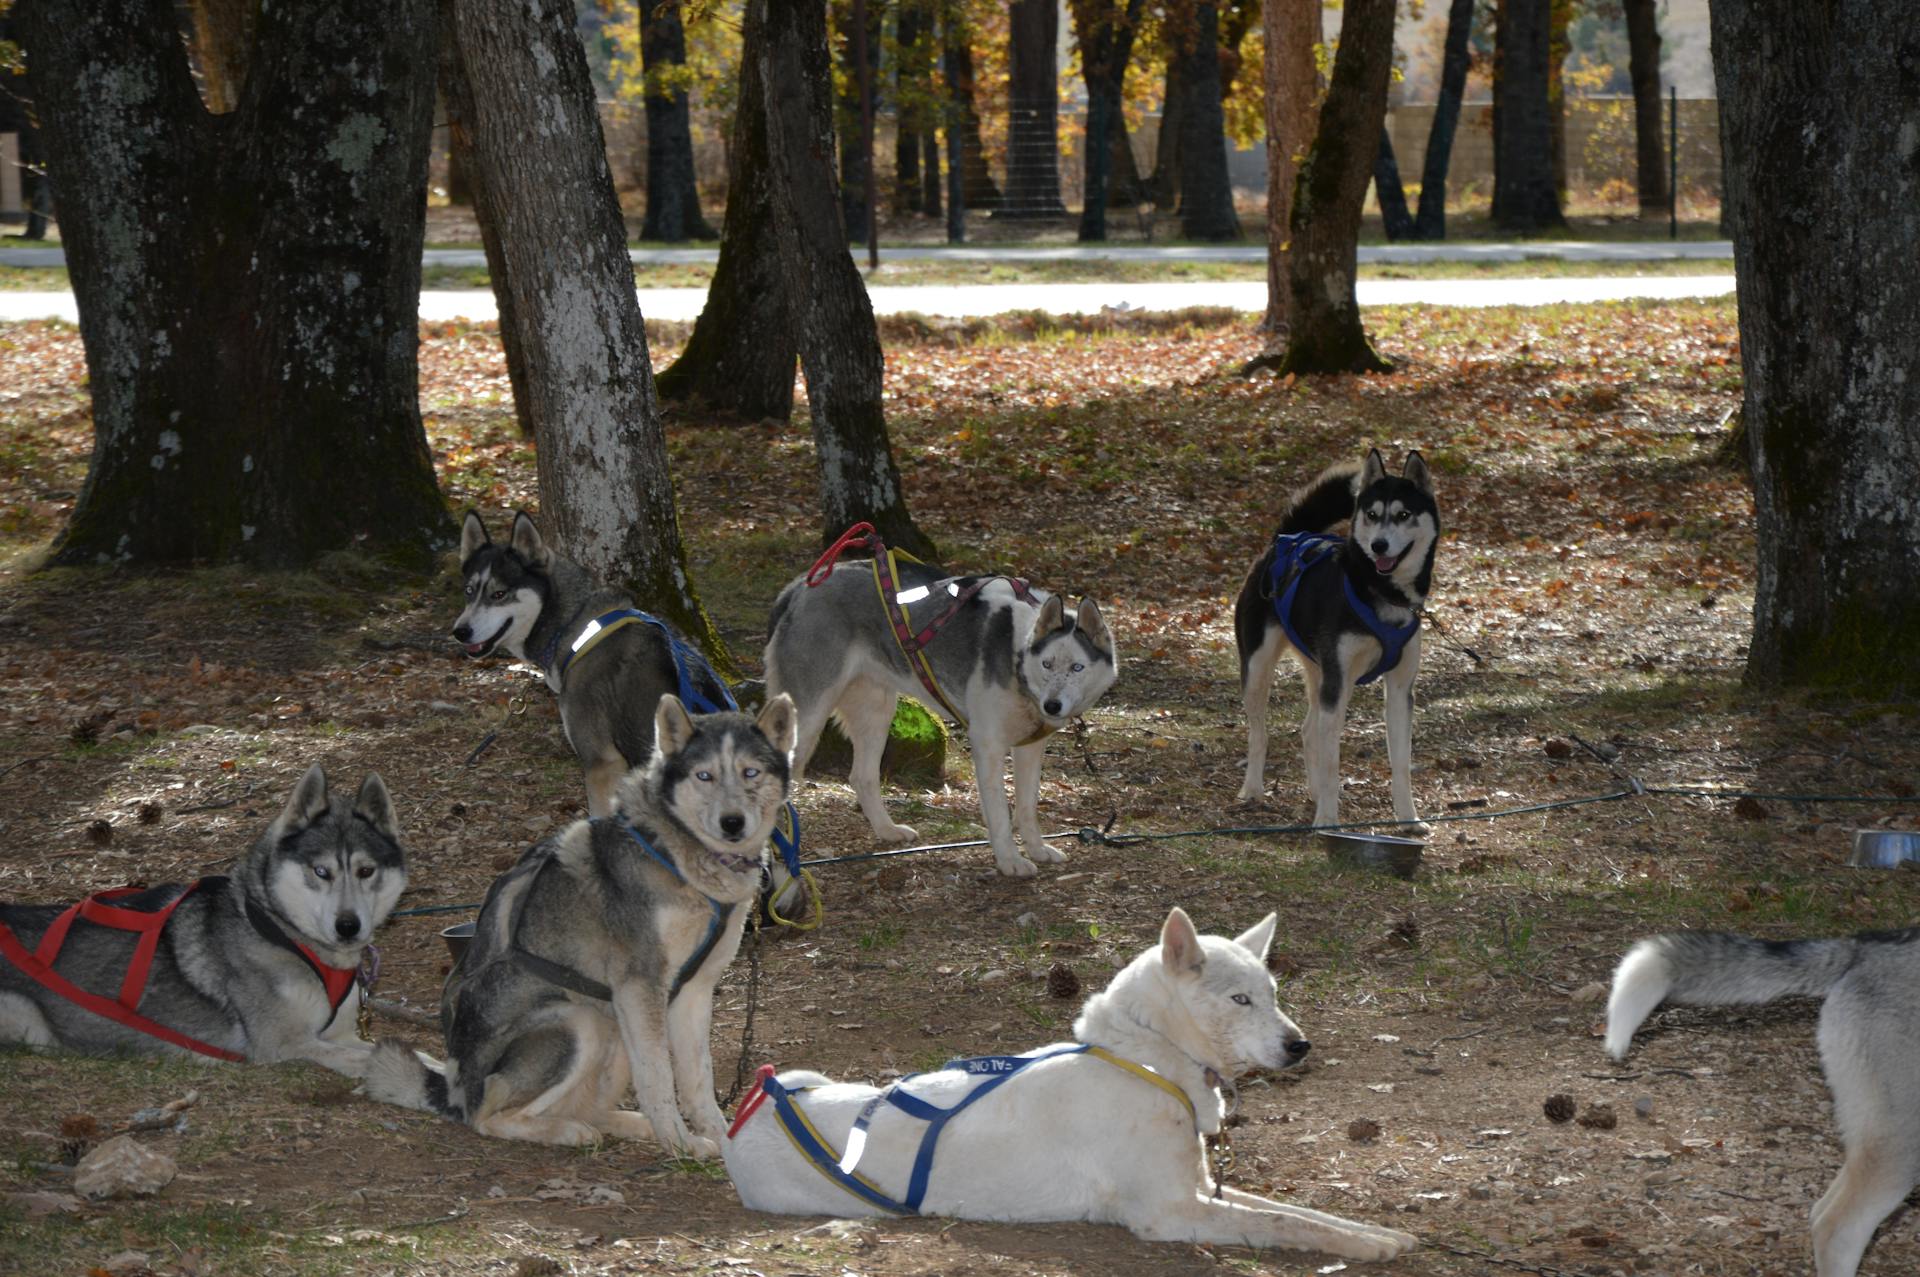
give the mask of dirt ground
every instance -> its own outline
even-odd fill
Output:
[[[1281,1002],[1316,1044],[1304,1068],[1243,1083],[1230,1178],[1237,1186],[1417,1232],[1429,1245],[1380,1271],[1409,1274],[1807,1274],[1806,1213],[1840,1160],[1813,1045],[1814,1005],[1659,1012],[1620,1066],[1599,1049],[1596,986],[1635,937],[1687,925],[1788,937],[1914,922],[1920,875],[1845,868],[1849,829],[1913,821],[1914,707],[1740,687],[1751,604],[1751,508],[1738,471],[1716,457],[1739,379],[1731,306],[1678,304],[1460,318],[1416,310],[1369,316],[1400,374],[1290,385],[1225,376],[1259,341],[1239,326],[1177,325],[1091,335],[1034,327],[898,340],[889,349],[889,414],[914,513],[957,568],[1019,568],[1046,586],[1098,595],[1122,643],[1122,678],[1082,733],[1055,738],[1042,781],[1045,826],[1132,834],[1291,824],[1307,816],[1296,743],[1297,681],[1281,680],[1265,804],[1236,803],[1245,738],[1234,684],[1230,600],[1288,488],[1367,444],[1421,448],[1437,469],[1447,529],[1420,688],[1414,789],[1437,830],[1413,881],[1335,871],[1310,839],[1246,833],[1111,845],[1069,838],[1067,863],[1021,883],[997,878],[984,848],[824,868],[825,925],[761,940],[750,1058],[877,1081],[964,1054],[1021,1050],[1067,1036],[1078,1002],[1048,993],[1047,971],[1064,964],[1087,992],[1150,941],[1173,903],[1211,932],[1237,931],[1278,910]],[[215,1273],[1303,1274],[1342,1271],[1325,1256],[1141,1243],[1117,1228],[915,1220],[852,1224],[746,1213],[715,1168],[664,1162],[646,1145],[563,1151],[487,1140],[451,1123],[368,1103],[323,1070],[0,1056],[0,1271]],[[344,784],[378,768],[393,791],[409,841],[412,908],[469,904],[531,839],[580,813],[580,787],[549,697],[526,671],[465,661],[443,636],[458,606],[451,573],[408,580],[344,557],[302,576],[7,570],[0,648],[0,898],[67,901],[93,889],[216,873],[260,830],[313,759]],[[694,570],[733,653],[756,671],[767,603],[818,547],[805,413],[788,425],[672,421],[673,459]],[[0,428],[14,439],[0,489],[22,544],[51,533],[85,466],[84,385],[72,332],[35,326],[0,334]],[[496,516],[534,499],[531,452],[512,432],[497,342],[485,328],[427,332],[422,399],[449,499]],[[192,1090],[184,1128],[140,1135],[181,1167],[158,1199],[51,1211],[79,1143]],[[381,999],[430,1010],[448,961],[437,931],[467,913],[398,918],[382,932]],[[942,786],[891,787],[897,813],[929,842],[979,836],[973,779],[960,749]],[[1360,695],[1343,744],[1348,818],[1389,815],[1378,698]],[[845,783],[825,776],[799,789],[811,857],[875,850]],[[1873,798],[1854,803],[1650,795],[1481,820],[1510,807],[1619,793],[1628,775],[1656,787]],[[713,1042],[718,1072],[733,1073],[749,1006],[745,957],[721,985]],[[1920,1224],[1909,1210],[1888,1222],[1862,1271],[1876,1277],[1920,1270]],[[375,1030],[430,1043],[413,1024],[383,1017]],[[1548,1120],[1554,1095],[1572,1096],[1580,1121]]]

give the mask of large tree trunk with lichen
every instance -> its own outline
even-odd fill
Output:
[[[1451,0],[1443,50],[1441,80],[1424,158],[1421,187],[1412,237],[1421,240],[1444,240],[1448,172],[1469,66],[1469,41],[1475,0]]]
[[[1758,566],[1748,680],[1756,685],[1830,685],[1881,699],[1920,692],[1920,546],[1920,369],[1920,282],[1912,268],[1914,209],[1920,205],[1920,79],[1920,40],[1903,0],[1847,0],[1825,7],[1790,0],[1712,6],[1712,50],[1720,104],[1726,192],[1736,263],[1746,422],[1755,492]]]
[[[15,9],[62,214],[62,234],[88,362],[95,440],[89,476],[54,553],[61,563],[239,560],[274,566],[305,564],[330,551],[354,548],[424,557],[451,536],[417,406],[417,311],[437,21],[431,0],[345,0],[272,6],[259,19],[248,70],[229,114],[209,114],[193,82],[174,6],[164,0],[27,0]]]
[[[1499,70],[1496,86],[1495,151],[1496,163],[1492,218],[1503,229],[1527,232],[1564,225],[1553,169],[1553,130],[1550,98],[1551,0],[1506,0],[1501,11]]]
[[[740,82],[730,147],[729,192],[718,259],[703,309],[679,358],[657,378],[658,394],[666,401],[691,403],[744,421],[787,420],[792,412],[798,344],[779,245],[767,122],[769,108],[759,67],[764,22],[750,21],[743,33]]]
[[[674,622],[726,667],[727,654],[693,589],[679,532],[664,436],[621,217],[571,0],[450,0],[455,49],[473,96],[471,131],[475,167],[496,220],[526,370],[527,408],[535,429],[543,533],[599,580],[626,585],[641,606]]]
[[[1263,70],[1267,140],[1267,171],[1268,307],[1261,326],[1274,347],[1268,354],[1279,356],[1290,321],[1290,220],[1298,169],[1297,157],[1303,154],[1314,134],[1319,77],[1313,50],[1321,35],[1320,0],[1266,0],[1266,25]]]
[[[1661,43],[1657,17],[1657,0],[1624,0],[1629,49],[1630,78],[1634,97],[1636,182],[1639,209],[1641,217],[1666,216],[1669,210],[1668,173],[1662,132]]]
[[[748,0],[746,22],[749,31],[759,25],[763,36],[755,47],[771,161],[777,235],[797,328],[820,473],[823,543],[857,522],[870,522],[889,544],[929,558],[934,547],[910,519],[886,429],[882,396],[882,357],[871,302],[847,248],[831,160],[833,132],[830,65],[823,0]]]
[[[1300,168],[1291,214],[1292,255],[1289,265],[1290,327],[1285,353],[1277,365],[1280,373],[1377,372],[1392,366],[1374,351],[1362,327],[1356,295],[1357,243],[1363,205],[1382,131],[1392,56],[1395,0],[1346,0],[1334,69],[1313,142]]]
[[[685,31],[678,1],[643,0],[640,17],[643,66],[646,85],[644,108],[647,125],[647,197],[642,239],[679,243],[689,239],[710,240],[715,237],[700,208],[692,144],[690,98],[686,89],[672,80],[685,67],[687,56]]]

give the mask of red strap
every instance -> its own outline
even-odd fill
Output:
[[[734,1119],[726,1135],[730,1141],[766,1098],[765,1083],[775,1075],[775,1067],[770,1063],[761,1065],[756,1072],[754,1082],[742,1099]]]
[[[870,523],[860,522],[847,529],[816,561],[805,577],[810,588],[819,586],[827,579],[839,557],[850,547],[864,541],[878,558],[884,554],[884,548],[876,531]]]
[[[308,946],[295,941],[295,946],[308,961],[322,982],[332,1008],[337,1011],[354,985],[358,975],[358,968],[336,968],[323,963]]]

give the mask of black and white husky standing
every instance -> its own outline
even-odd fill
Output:
[[[0,1042],[89,1053],[186,1053],[263,1063],[307,1059],[352,1077],[364,1076],[372,1047],[357,1036],[356,1020],[362,992],[354,977],[375,930],[389,915],[406,885],[405,856],[392,802],[380,775],[369,772],[356,795],[332,792],[318,763],[308,769],[283,807],[228,877],[102,894],[76,906],[0,905]]]
[[[1118,678],[1115,641],[1094,600],[1085,597],[1071,614],[1060,597],[995,578],[969,597],[921,651],[968,733],[983,818],[998,868],[1009,876],[1033,876],[1038,862],[1061,862],[1065,856],[1044,842],[1035,811],[1046,738],[1091,708]],[[768,694],[790,693],[800,716],[793,777],[800,780],[828,719],[837,714],[853,748],[850,782],[877,838],[911,842],[916,832],[890,819],[880,791],[879,765],[899,695],[926,700],[930,711],[953,717],[916,680],[877,590],[871,561],[841,561],[814,586],[802,575],[783,589],[772,608],[765,662]],[[925,600],[928,609],[967,592],[980,578],[944,576],[932,567],[902,559],[897,582],[902,602]],[[1015,802],[1010,819],[1004,780],[1011,754]],[[1016,831],[1025,845],[1024,856],[1013,844]]]
[[[1419,613],[1431,589],[1440,522],[1428,469],[1418,452],[1409,453],[1401,477],[1389,476],[1377,448],[1359,465],[1334,466],[1292,498],[1274,541],[1252,566],[1236,602],[1235,621],[1244,709],[1250,730],[1242,800],[1261,797],[1268,736],[1268,703],[1275,667],[1283,650],[1294,656],[1302,668],[1308,698],[1302,738],[1314,824],[1337,823],[1341,791],[1339,739],[1354,686],[1382,680],[1395,819],[1417,821],[1410,780],[1414,683],[1420,659]],[[1327,533],[1343,521],[1350,525],[1344,538]]]
[[[790,699],[776,695],[756,718],[735,711],[692,716],[671,693],[657,703],[652,761],[621,781],[611,818],[575,822],[536,844],[488,890],[470,947],[447,979],[440,1008],[448,1061],[441,1066],[394,1042],[377,1048],[365,1089],[372,1098],[456,1117],[486,1135],[562,1145],[588,1144],[606,1136],[645,1139],[701,1157],[716,1157],[725,1126],[714,1096],[710,1036],[713,988],[735,954],[760,884],[768,839],[786,799],[796,716]],[[619,1108],[631,1084],[640,1112]]]
[[[725,704],[728,696],[711,669],[664,621],[623,625],[600,636],[595,619],[634,606],[625,594],[599,586],[583,567],[553,552],[525,511],[516,514],[507,543],[494,543],[478,514],[469,511],[464,520],[460,553],[465,605],[451,632],[470,657],[483,658],[498,649],[539,666],[558,699],[563,731],[583,766],[590,817],[609,814],[620,778],[651,755],[653,710],[662,695],[680,690],[683,665],[694,692],[716,706]]]
[[[1722,933],[1672,933],[1641,941],[1628,952],[1616,969],[1608,1009],[1605,1048],[1616,1061],[1625,1058],[1637,1027],[1664,1001],[1698,1005],[1759,1004],[1790,996],[1825,998],[1816,1039],[1846,1155],[1841,1171],[1810,1212],[1817,1277],[1853,1277],[1878,1225],[1903,1202],[1920,1178],[1920,986],[1920,927],[1822,940],[1766,941]]]

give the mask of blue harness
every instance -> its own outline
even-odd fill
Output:
[[[636,609],[621,607],[595,617],[569,647],[557,650],[558,665],[554,665],[554,683],[562,683],[567,666],[608,632],[629,624],[644,624],[657,628],[667,645],[674,663],[678,686],[677,695],[690,712],[705,714],[739,710],[736,700],[706,658],[664,620]],[[799,861],[801,838],[800,820],[796,806],[790,802],[786,805],[787,825],[776,824],[771,839],[790,877],[801,877]],[[717,701],[700,690],[695,681],[696,674],[704,676],[719,697]],[[555,654],[559,638],[555,639],[548,652]],[[546,663],[553,664],[553,654]]]
[[[1311,650],[1293,624],[1291,615],[1297,592],[1311,570],[1334,559],[1345,538],[1330,534],[1303,532],[1278,534],[1275,539],[1272,564],[1267,577],[1267,596],[1273,599],[1276,616],[1294,647],[1311,660]],[[1341,572],[1341,581],[1346,603],[1381,645],[1382,654],[1371,670],[1356,680],[1359,685],[1371,683],[1398,666],[1404,647],[1420,629],[1418,614],[1404,627],[1391,627],[1382,621],[1372,607],[1359,597],[1348,574]]]

